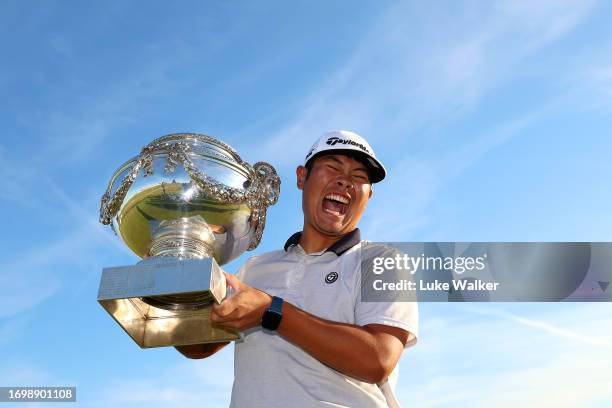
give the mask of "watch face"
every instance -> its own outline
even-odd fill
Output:
[[[276,330],[278,327],[280,323],[282,316],[282,315],[273,311],[268,310],[264,315],[262,321],[262,327],[269,330]]]

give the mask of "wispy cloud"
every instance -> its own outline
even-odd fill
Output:
[[[10,319],[2,319],[2,316],[0,316],[0,350],[6,345],[15,341],[19,340],[23,334],[27,329],[29,321],[28,317],[17,317]]]
[[[180,74],[183,67],[193,63],[200,54],[210,52],[221,45],[218,35],[207,21],[207,16],[202,18],[194,17],[187,36],[181,36],[183,27],[164,32],[163,28],[142,44],[127,42],[109,55],[104,53],[97,54],[88,52],[87,47],[74,33],[61,27],[55,27],[47,33],[44,52],[53,55],[53,59],[62,67],[62,74],[57,77],[45,72],[40,85],[46,89],[45,97],[52,100],[24,113],[19,119],[23,127],[40,136],[36,150],[31,152],[37,166],[51,168],[68,165],[81,165],[88,160],[95,158],[99,148],[110,141],[119,145],[126,144],[126,128],[131,128],[139,121],[149,120],[150,106],[176,94],[189,86],[189,79]],[[101,34],[114,28],[112,19],[103,18],[91,22],[87,35],[97,32]],[[123,6],[105,8],[108,17],[118,12]],[[98,71],[103,65],[113,70],[114,74],[110,76]],[[134,138],[147,142],[147,135],[135,134]],[[110,41],[118,41],[113,37]],[[109,47],[115,46],[109,42]]]
[[[492,373],[485,363],[478,371],[464,371],[432,378],[417,387],[412,387],[413,392],[401,392],[400,400],[404,405],[422,408],[454,406],[460,408],[467,407],[514,407],[524,405],[528,406],[573,408],[578,407],[599,407],[608,406],[612,401],[608,388],[610,364],[595,353],[582,351],[557,356],[524,369],[508,368],[501,372]],[[464,353],[461,358],[471,358]]]
[[[473,108],[483,95],[513,77],[517,64],[537,51],[558,40],[582,22],[593,9],[595,1],[555,1],[518,4],[514,2],[497,2],[486,5],[478,4],[449,7],[398,2],[379,18],[369,30],[346,63],[330,74],[321,86],[305,97],[297,117],[270,137],[264,144],[267,157],[273,157],[280,164],[296,163],[316,136],[327,128],[347,127],[362,132],[372,141],[382,143],[400,139],[409,144],[411,139],[418,139],[414,131],[425,126],[439,126]]]
[[[0,146],[0,172],[4,175],[0,180],[0,200],[2,200],[2,204],[18,205],[24,207],[31,207],[33,204],[31,187],[37,182],[35,176],[36,171],[32,167],[17,160],[13,156],[5,147]]]
[[[577,60],[573,62],[573,69],[565,80],[566,83],[575,84],[579,84],[575,88],[572,95],[574,101],[580,101],[580,104],[571,106],[577,112],[590,111],[600,112],[607,115],[612,111],[612,57],[612,43],[608,42],[603,42],[602,46],[594,50],[584,50]]]
[[[350,57],[324,80],[322,85],[303,98],[302,107],[295,117],[260,145],[262,157],[283,169],[300,163],[310,144],[325,129],[344,127],[363,133],[372,143],[380,156],[395,158],[397,163],[389,168],[388,180],[375,188],[375,195],[362,223],[370,238],[401,239],[422,231],[430,222],[427,216],[441,191],[467,168],[556,109],[567,96],[566,92],[525,113],[502,118],[498,123],[465,140],[455,141],[450,135],[428,140],[420,134],[432,135],[431,129],[441,129],[473,111],[487,94],[521,74],[520,65],[531,56],[558,41],[587,19],[597,3],[593,1],[553,1],[520,4],[502,1],[483,5],[477,4],[448,7],[398,2],[381,15],[369,29]],[[397,159],[397,152],[401,150],[405,156]]]
[[[233,366],[231,362],[232,346],[228,346],[213,356],[202,360],[188,360],[176,353],[178,362],[171,365],[153,376],[145,375],[138,377],[117,378],[107,383],[98,384],[97,389],[91,396],[87,405],[92,407],[115,406],[141,406],[146,405],[151,408],[160,407],[225,407],[229,405],[229,401],[233,379]]]
[[[142,72],[136,72],[109,86],[97,88],[92,95],[80,95],[77,99],[86,99],[85,103],[74,105],[64,106],[60,109],[53,110],[45,114],[45,143],[39,152],[38,161],[49,165],[49,157],[60,158],[57,164],[74,163],[81,163],[92,156],[105,139],[114,139],[113,133],[119,129],[135,122],[142,113],[138,108],[152,98],[161,95],[162,90],[172,87],[174,82],[168,74],[171,64],[166,60],[158,60],[147,64],[147,70]]]
[[[468,305],[465,309],[473,313],[477,313],[486,316],[496,317],[547,333],[556,337],[566,339],[581,344],[607,349],[612,349],[612,339],[608,338],[600,338],[586,335],[576,331],[572,330],[567,327],[561,327],[542,320],[525,317],[505,311],[492,308],[470,308]],[[611,333],[605,333],[609,335]]]
[[[436,199],[448,185],[461,175],[464,171],[477,162],[484,156],[524,130],[535,121],[550,111],[555,102],[535,111],[513,119],[489,131],[485,131],[470,141],[464,142],[459,146],[428,156],[419,157],[415,155],[409,155],[399,160],[393,168],[388,169],[389,175],[387,180],[379,186],[374,187],[375,192],[369,208],[364,217],[364,227],[371,239],[383,241],[401,241],[422,231],[432,221],[429,216],[433,206],[439,204]]]
[[[70,196],[56,184],[49,180],[47,185],[51,193],[58,197],[64,205],[66,210],[71,214],[76,223],[85,227],[90,231],[91,235],[99,237],[122,252],[127,255],[134,255],[126,246],[121,243],[119,238],[111,233],[111,229],[107,226],[102,225],[99,221],[98,212],[94,212],[91,208],[85,208],[75,199]]]
[[[26,359],[21,360],[11,357],[5,356],[3,363],[0,369],[0,383],[3,386],[14,386],[18,387],[33,386],[72,386],[75,384],[74,380],[64,378],[36,363]]]
[[[420,308],[423,313],[420,342],[418,346],[405,352],[401,362],[400,382],[397,389],[401,401],[406,405],[421,407],[445,407],[451,405],[455,407],[509,407],[519,405],[575,407],[580,406],[607,406],[612,400],[607,385],[612,362],[609,351],[612,338],[612,323],[609,304],[543,304],[538,308],[525,304],[484,304],[480,305],[450,304],[439,305],[425,304]]]
[[[12,257],[6,257],[0,265],[0,271],[5,283],[0,288],[0,318],[15,315],[34,307],[55,294],[62,288],[68,272],[82,263],[90,265],[92,276],[100,273],[100,260],[95,254],[100,253],[104,247],[114,247],[128,256],[133,254],[121,243],[118,237],[113,236],[109,229],[97,222],[96,213],[84,208],[74,199],[58,187],[55,183],[41,175],[38,181],[44,181],[51,195],[59,198],[61,204],[59,208],[55,205],[44,208],[50,214],[62,212],[62,219],[69,220],[74,227],[65,231],[60,237],[44,239],[35,246],[30,247]]]
[[[30,248],[14,257],[4,261],[0,266],[4,282],[0,289],[0,318],[14,315],[35,307],[46,299],[58,292],[63,285],[64,276],[56,268],[77,262],[82,257],[87,255],[87,251],[95,247],[96,243],[92,238],[91,230],[78,228],[64,235],[63,237],[36,248]]]

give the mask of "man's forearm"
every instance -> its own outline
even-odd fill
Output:
[[[285,302],[283,306],[283,317],[277,332],[284,338],[293,343],[318,360],[336,370],[347,375],[369,382],[376,383],[385,379],[397,363],[402,351],[405,340],[397,337],[398,331],[401,338],[403,331],[392,328],[382,331],[367,327],[329,321],[315,316]]]
[[[321,362],[344,374],[374,383],[384,380],[396,365],[401,355],[409,333],[402,329],[379,324],[368,325],[364,327],[326,320],[308,313],[284,301],[281,322],[277,329],[279,334]],[[226,274],[228,283],[235,291],[234,295],[225,299],[219,304],[213,304],[211,320],[220,326],[239,331],[243,331],[259,325],[265,310],[270,307],[272,296],[243,283],[231,275]]]

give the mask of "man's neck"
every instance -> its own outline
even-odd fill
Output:
[[[302,233],[299,240],[299,244],[306,253],[310,253],[319,252],[328,248],[341,239],[347,234],[335,236],[336,235],[327,235],[320,232],[308,225],[304,225]]]

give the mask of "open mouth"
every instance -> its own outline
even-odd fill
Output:
[[[323,200],[323,210],[328,213],[338,216],[346,214],[348,207],[350,202],[348,198],[338,194],[331,193],[326,195]]]

